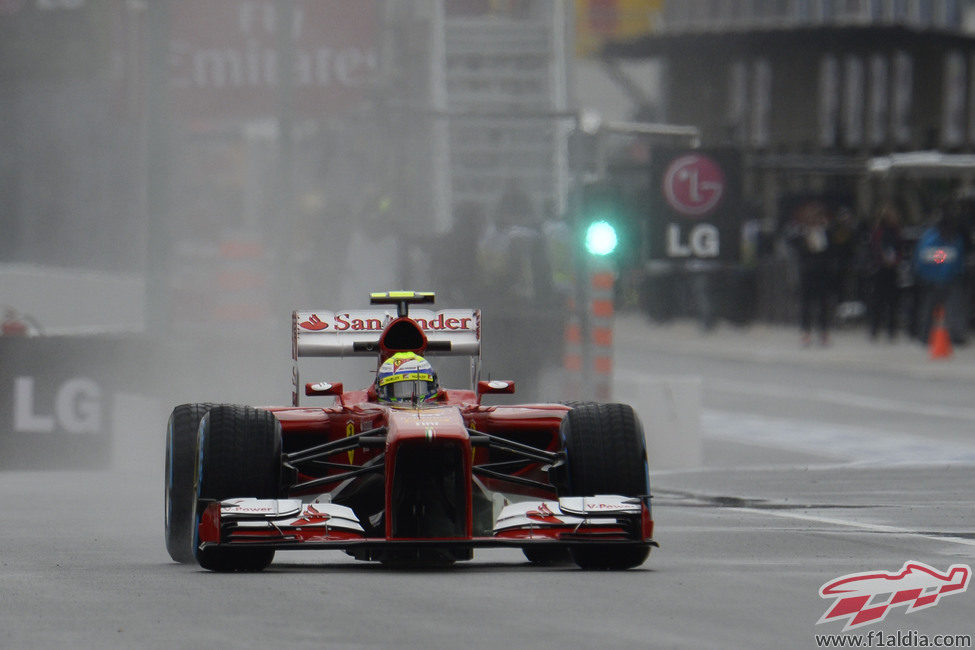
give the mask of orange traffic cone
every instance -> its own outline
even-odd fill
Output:
[[[944,359],[952,356],[952,346],[949,334],[945,324],[945,312],[943,306],[939,306],[934,310],[932,327],[929,338],[929,350],[931,359]]]

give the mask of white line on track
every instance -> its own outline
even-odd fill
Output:
[[[707,387],[723,392],[739,394],[756,395],[819,401],[853,407],[936,417],[943,417],[975,421],[975,408],[955,407],[917,402],[908,402],[823,389],[790,388],[775,384],[767,384],[735,380],[731,381],[709,379],[706,383]]]
[[[706,438],[744,443],[767,448],[798,451],[855,463],[878,465],[949,463],[975,464],[975,445],[957,441],[951,441],[861,427],[707,409],[701,415],[702,434]]]
[[[960,537],[950,536],[930,535],[891,526],[861,522],[790,512],[742,507],[727,509],[747,513],[764,515],[851,528],[872,532],[877,532],[962,545],[969,546],[975,546],[975,540]]]

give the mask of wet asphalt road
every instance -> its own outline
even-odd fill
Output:
[[[933,390],[929,379],[891,376],[876,369],[785,363],[780,359],[691,354],[665,344],[616,357],[620,377],[641,372],[686,373],[703,378],[702,467],[654,471],[655,515],[660,546],[642,568],[620,573],[589,573],[570,568],[531,568],[517,551],[487,550],[448,570],[394,571],[334,553],[281,552],[269,571],[255,575],[218,575],[170,562],[162,538],[162,460],[166,405],[140,400],[138,418],[120,408],[117,432],[125,432],[112,472],[9,472],[0,475],[0,648],[97,647],[197,648],[206,646],[351,648],[366,647],[753,648],[816,647],[815,634],[839,633],[841,623],[815,624],[832,603],[818,595],[821,585],[845,573],[897,570],[913,559],[943,570],[953,563],[975,564],[975,483],[971,440],[973,383],[955,378],[947,389]],[[923,634],[975,634],[971,592],[944,597],[937,606],[909,614],[898,608],[872,630],[913,630]]]

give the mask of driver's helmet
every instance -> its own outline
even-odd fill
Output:
[[[439,389],[436,375],[430,363],[420,356],[412,352],[400,352],[389,357],[379,368],[376,384],[378,400],[395,403],[414,403],[427,401],[436,397]]]

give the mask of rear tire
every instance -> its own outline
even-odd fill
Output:
[[[216,405],[209,403],[192,403],[180,405],[174,408],[168,421],[166,448],[164,504],[165,537],[167,550],[174,561],[182,563],[193,563],[195,559],[193,544],[194,540],[196,488],[194,484],[194,476],[198,455],[198,430],[200,421],[209,409]]]
[[[649,490],[646,444],[642,427],[631,406],[623,404],[584,404],[569,411],[561,423],[560,434],[567,459],[567,483],[559,496],[589,496],[609,494],[631,497],[647,495]],[[583,569],[621,570],[641,565],[649,555],[649,547],[593,544],[573,547],[570,552],[574,562]]]
[[[207,413],[200,425],[200,458],[198,468],[198,495],[199,499],[220,500],[234,497],[275,498],[282,496],[281,479],[281,425],[271,412],[244,406],[217,406]],[[196,559],[202,568],[220,572],[239,571],[261,571],[271,564],[275,553],[274,549],[211,547],[201,550],[197,546],[194,550]],[[198,524],[201,513],[197,511],[195,520]]]

